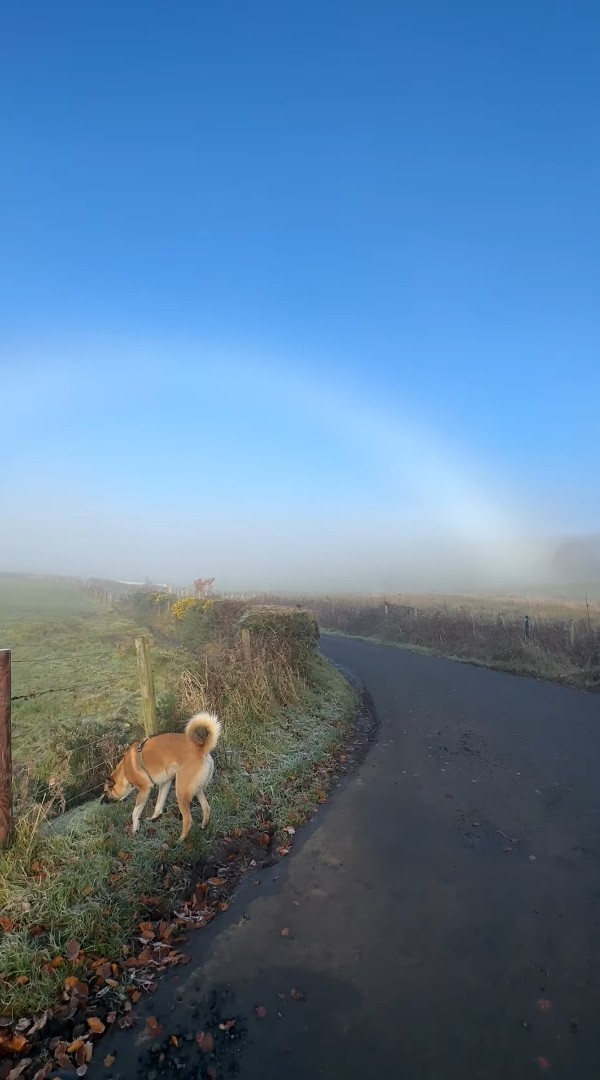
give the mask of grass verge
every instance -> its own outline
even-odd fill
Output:
[[[218,752],[216,779],[210,793],[212,817],[209,829],[202,834],[196,822],[189,841],[180,846],[174,842],[180,826],[177,808],[173,805],[158,823],[145,822],[135,841],[128,830],[131,805],[104,806],[88,803],[62,830],[40,829],[43,807],[34,807],[19,821],[16,845],[0,859],[0,1014],[26,1016],[44,1009],[62,988],[68,975],[82,975],[95,958],[122,958],[123,945],[147,911],[148,896],[154,893],[173,900],[180,895],[193,869],[224,835],[259,825],[267,806],[274,832],[301,824],[325,796],[328,761],[350,732],[356,709],[356,695],[338,672],[321,657],[313,655],[307,674],[298,683],[294,702],[266,712],[259,724],[254,717],[246,722],[242,711],[225,727],[224,741]],[[200,677],[194,691],[188,674],[186,693],[190,705],[193,694],[205,694]],[[79,946],[73,961],[73,941]]]

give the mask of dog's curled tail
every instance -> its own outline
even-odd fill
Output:
[[[203,750],[207,753],[213,752],[218,742],[221,732],[221,722],[215,714],[208,712],[201,712],[192,717],[187,723],[185,729],[185,734],[194,744],[201,745]]]

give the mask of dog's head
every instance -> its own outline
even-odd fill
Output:
[[[127,780],[123,761],[120,761],[110,776],[105,782],[101,802],[116,801],[121,801],[127,797],[134,789],[132,784]]]

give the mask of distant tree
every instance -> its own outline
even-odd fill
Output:
[[[194,589],[197,596],[207,596],[209,593],[216,578],[212,577],[207,579],[199,578],[194,581]]]

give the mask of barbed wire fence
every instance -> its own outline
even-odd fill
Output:
[[[88,662],[96,668],[100,662],[114,660],[114,653],[78,652],[36,656],[12,655],[11,649],[0,649],[0,849],[11,847],[16,818],[42,796],[55,813],[64,812],[100,792],[103,781],[125,746],[132,741],[132,729],[139,725],[121,720],[109,721],[102,717],[94,699],[103,694],[128,700],[142,713],[144,733],[148,736],[158,733],[156,702],[149,637],[143,636],[135,639],[136,662],[130,671],[110,672],[106,663],[106,676],[97,679],[73,677],[72,669]],[[25,749],[14,752],[13,741],[21,725],[33,721],[26,711],[31,703],[52,701],[55,696],[66,703],[72,695],[77,702],[77,708],[64,707],[64,729],[58,721],[55,736],[61,743],[52,749],[57,763],[56,773],[40,782],[37,763]],[[90,703],[90,715],[82,717],[82,703],[88,696]],[[45,672],[43,685],[35,685],[38,666]],[[36,790],[34,798],[30,799],[32,787]]]

